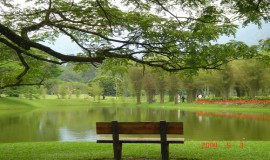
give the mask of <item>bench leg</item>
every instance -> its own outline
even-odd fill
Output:
[[[162,160],[169,160],[169,143],[161,143],[161,148]]]
[[[116,143],[118,144],[113,144],[114,154],[114,159],[117,160],[121,160],[122,152],[122,143]]]

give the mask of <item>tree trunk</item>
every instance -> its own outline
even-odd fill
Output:
[[[251,88],[250,91],[250,97],[254,99],[256,97],[257,93],[257,89],[255,88]]]
[[[236,86],[235,89],[237,97],[241,97],[241,92],[240,87]]]
[[[187,96],[186,100],[187,98],[187,103],[191,103],[195,101],[196,97],[196,91],[197,93],[196,89],[191,89],[193,90],[187,90]]]
[[[237,97],[241,97],[245,96],[245,89],[242,87],[241,87],[239,83],[236,83],[236,86],[234,88],[236,92],[237,96]]]
[[[155,102],[155,92],[153,91],[151,91],[145,94],[147,94],[147,101],[149,104]]]
[[[164,101],[165,93],[163,92],[161,92],[160,95],[160,103],[162,103],[163,105]]]
[[[146,93],[147,99],[147,103],[150,104],[151,102],[151,94],[150,93]]]
[[[215,90],[215,97],[221,97],[221,92],[219,90]]]
[[[169,93],[169,102],[173,102],[174,100],[174,94],[173,93]]]
[[[229,97],[230,88],[224,88],[223,91],[223,97],[222,95],[223,99],[228,99]]]
[[[176,105],[177,104],[180,102],[180,97],[178,93],[176,93],[174,97],[174,101]]]
[[[140,93],[136,93],[136,96],[137,104],[141,104],[141,93],[139,92]]]

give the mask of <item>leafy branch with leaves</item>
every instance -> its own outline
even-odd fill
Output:
[[[24,68],[19,78],[24,77],[30,66],[25,59],[30,57],[40,62],[44,61],[57,64],[61,64],[69,62],[77,62],[90,63],[96,66],[108,59],[127,59],[145,65],[161,68],[167,71],[173,72],[185,70],[212,69],[216,69],[223,64],[234,59],[252,57],[257,54],[257,49],[240,42],[232,42],[225,44],[218,44],[214,42],[222,35],[234,35],[236,31],[237,27],[233,22],[235,20],[242,20],[245,25],[251,22],[260,24],[262,20],[269,22],[269,2],[265,0],[248,1],[234,0],[223,0],[219,1],[205,0],[198,1],[192,0],[129,0],[125,1],[99,0],[79,0],[75,1],[59,0],[20,0],[22,1],[11,0],[7,1],[1,0],[0,9],[0,44],[5,46],[14,51],[14,53],[19,59]],[[81,50],[81,53],[66,54],[55,50],[41,42],[54,42],[58,37],[66,34]],[[1,51],[0,56],[4,53]]]

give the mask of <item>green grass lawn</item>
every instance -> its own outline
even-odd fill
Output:
[[[37,143],[10,143],[0,144],[0,160],[16,160],[18,159],[23,160],[92,160],[113,159],[112,144],[98,144],[94,142],[39,142]],[[170,160],[195,160],[199,159],[204,160],[208,159],[219,160],[270,160],[270,142],[247,141],[243,142],[242,149],[240,146],[240,142],[236,141],[227,142],[223,141],[212,142],[218,144],[217,148],[202,148],[202,144],[207,142],[195,141],[186,141],[185,144],[174,144],[170,145]],[[123,159],[140,159],[138,160],[147,159],[156,160],[161,159],[160,150],[160,145],[156,144],[123,144]],[[227,143],[231,143],[229,149]]]
[[[146,103],[147,102],[137,105],[135,103],[134,98],[119,98],[109,97],[105,100],[95,101],[87,99],[79,98],[80,99],[75,98],[69,99],[58,99],[55,97],[50,96],[49,98],[43,99],[35,99],[31,100],[23,98],[0,98],[0,110],[9,110],[32,109],[43,109],[47,110],[54,109],[74,109],[82,107],[96,107],[100,106],[105,107],[124,107],[126,106],[133,107],[131,106],[138,107],[136,106],[143,107],[159,108],[166,109],[180,109],[190,111],[225,111],[246,112],[270,112],[270,105],[258,105],[254,104],[240,105],[233,105],[207,104],[185,103],[174,104],[173,102],[166,102],[162,104],[158,102],[150,104]]]

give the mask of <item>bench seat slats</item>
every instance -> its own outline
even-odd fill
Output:
[[[118,142],[125,143],[161,143],[160,138],[123,138],[118,140],[120,141]],[[184,143],[184,138],[167,138],[167,142],[170,143]],[[98,138],[97,143],[111,143],[114,141],[110,138],[105,138],[103,139],[99,139]]]

